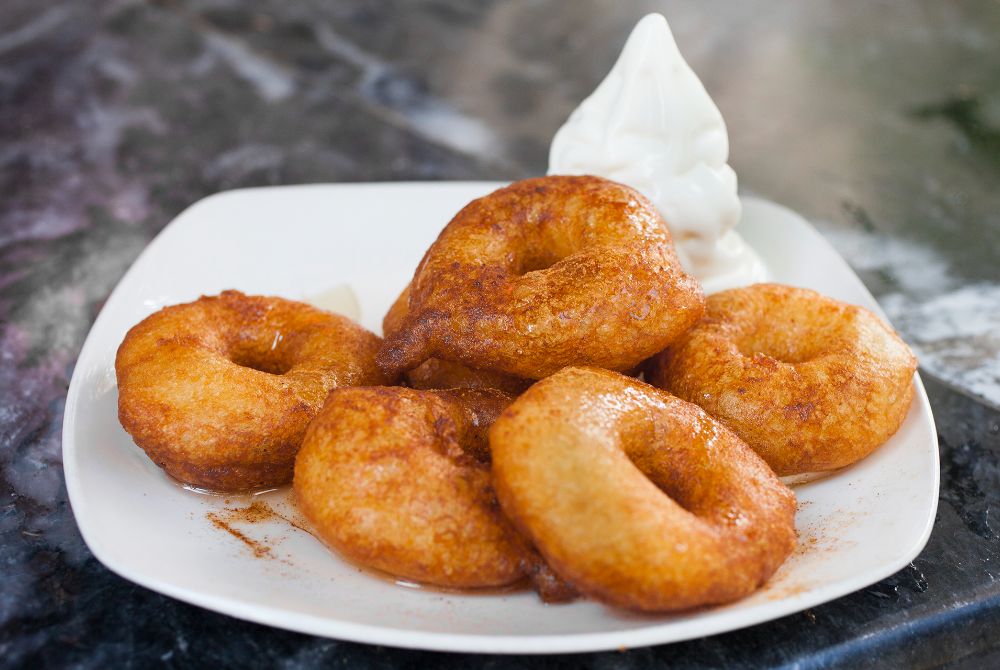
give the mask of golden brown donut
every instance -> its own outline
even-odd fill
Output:
[[[532,541],[552,568],[581,592],[606,603],[634,610],[664,612],[729,602],[750,594],[767,580],[795,547],[795,496],[733,432],[695,406],[648,385],[613,372],[592,368],[567,368],[533,385],[507,408],[490,430],[494,484],[504,512]]]
[[[706,317],[648,365],[646,372],[649,382],[699,405],[728,426],[761,455],[780,476],[838,469],[866,457],[896,432],[905,417],[913,397],[912,377],[918,363],[909,348],[883,320],[865,308],[839,302],[810,290],[775,284],[761,284],[725,291],[709,296]]]
[[[444,391],[421,391],[395,387],[337,389],[309,428],[296,462],[294,484],[297,504],[325,542],[352,562],[422,583],[459,588],[496,587],[522,580],[532,559],[529,547],[500,512],[492,487],[486,429],[509,403],[511,396],[492,389],[460,389]]]
[[[659,351],[702,316],[704,301],[699,284],[681,270],[667,229],[654,207],[641,194],[626,186],[591,176],[551,176],[520,181],[470,203],[454,217],[425,255],[414,276],[406,315],[400,327],[388,333],[376,360],[389,373],[412,369],[433,356],[472,367],[533,379],[542,378],[567,365],[586,364],[624,371]]]
[[[516,395],[528,387],[533,381],[486,370],[479,370],[457,363],[436,358],[431,358],[404,374],[408,385],[416,389],[485,388],[494,388]],[[398,331],[408,310],[409,292],[411,287],[407,286],[390,308],[383,320],[383,334],[394,333]]]
[[[308,423],[320,409],[329,391],[343,385],[390,383],[373,361],[381,339],[344,317],[281,298],[244,295],[237,291],[226,291],[219,295],[161,309],[131,328],[118,350],[115,364],[119,393],[119,418],[122,425],[149,457],[176,479],[195,486],[218,491],[238,491],[280,485],[291,481],[294,459]]]

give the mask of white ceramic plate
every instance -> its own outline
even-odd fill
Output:
[[[230,288],[307,300],[348,283],[357,294],[362,324],[378,332],[381,318],[440,229],[463,204],[499,186],[492,183],[404,183],[303,186],[242,190],[212,196],[187,209],[152,242],[115,289],[88,336],[72,378],[64,417],[64,467],[71,503],[85,541],[100,562],[127,579],[176,598],[243,619],[322,636],[402,647],[475,652],[520,653],[580,652],[667,643],[736,629],[796,612],[862,588],[900,570],[922,550],[930,532],[937,504],[939,472],[936,434],[927,398],[918,377],[916,400],[900,431],[870,458],[834,476],[798,488],[800,547],[764,589],[739,603],[679,616],[637,616],[587,601],[547,607],[530,591],[475,596],[403,587],[363,572],[337,558],[309,534],[273,515],[252,523],[229,510],[248,504],[249,499],[204,496],[181,489],[150,462],[118,424],[113,360],[117,347],[130,327],[160,307]],[[741,231],[766,262],[775,281],[813,288],[836,298],[877,309],[875,301],[837,253],[799,216],[774,204],[747,198]],[[285,491],[263,495],[273,510],[295,520]]]

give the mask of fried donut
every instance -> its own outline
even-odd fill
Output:
[[[866,457],[896,432],[905,417],[914,394],[912,378],[918,362],[909,348],[883,320],[865,308],[839,302],[810,290],[775,284],[761,284],[725,291],[709,296],[706,318],[648,364],[646,372],[649,382],[699,405],[728,426],[761,455],[778,474],[784,476],[835,470]]]
[[[411,369],[433,357],[529,379],[540,379],[567,365],[591,365],[626,371],[660,350],[701,317],[705,302],[699,284],[681,269],[666,225],[650,202],[630,187],[592,176],[550,176],[520,181],[470,203],[453,218],[424,256],[412,280],[409,307],[400,327],[388,333],[376,361],[390,374]]]
[[[609,371],[592,368],[567,368],[533,385],[506,409],[490,430],[494,483],[503,511],[528,536],[555,571],[583,593],[608,604],[641,611],[664,612],[728,602],[744,597],[764,583],[795,547],[795,497],[758,456],[733,433],[698,407],[646,384]]]
[[[310,426],[295,465],[294,488],[298,506],[327,544],[354,563],[426,584],[462,588],[503,586],[522,579],[531,560],[529,546],[500,512],[491,483],[486,429],[512,399],[509,395],[490,389],[460,389],[444,391],[420,391],[396,387],[392,388],[345,388],[332,393],[324,409]]]
[[[294,460],[309,421],[317,414],[329,392],[337,386],[387,383],[391,381],[373,362],[381,339],[344,317],[281,298],[244,295],[237,291],[226,291],[219,295],[161,309],[131,328],[118,350],[115,363],[119,394],[119,419],[124,428],[155,463],[181,482],[216,491],[239,491],[285,484],[291,480]]]
[[[417,389],[486,388],[494,388],[515,395],[526,389],[533,382],[521,378],[487,370],[479,370],[457,363],[436,358],[430,358],[415,368],[406,372],[404,376],[410,387]],[[408,285],[393,304],[383,319],[383,333],[388,334],[398,332],[408,310],[409,292],[410,288]]]

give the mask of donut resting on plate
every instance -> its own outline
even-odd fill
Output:
[[[645,384],[610,371],[591,368],[567,368],[533,385],[505,410],[490,430],[495,488],[503,508],[558,574],[584,594],[616,606],[650,612],[672,611],[733,601],[752,593],[771,576],[795,547],[795,497],[758,456],[733,433],[698,407]]]
[[[115,365],[119,394],[119,419],[124,428],[155,463],[181,482],[217,491],[242,491],[290,483],[294,460],[309,421],[317,414],[330,390],[339,386],[388,383],[392,381],[373,362],[381,339],[344,317],[322,311],[305,304],[274,297],[249,296],[234,290],[165,308],[147,317],[129,331],[117,352]]]
[[[905,418],[914,394],[912,379],[918,363],[909,348],[883,320],[865,308],[839,302],[810,290],[775,284],[759,284],[710,295],[704,319],[646,365],[647,381],[699,405],[728,426],[761,455],[780,476],[827,471],[847,466],[869,455],[896,432]]]
[[[537,555],[501,513],[492,487],[486,429],[510,402],[511,396],[492,389],[459,389],[444,391],[421,391],[397,387],[340,389],[332,393],[324,410],[311,425],[296,462],[294,484],[298,506],[330,547],[355,563],[421,583],[458,588],[496,587],[511,584],[529,576],[550,581],[551,593],[566,595],[567,589],[541,564]]]

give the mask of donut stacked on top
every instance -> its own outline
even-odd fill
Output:
[[[634,189],[600,178],[555,176],[523,180],[470,203],[455,216],[425,254],[410,284],[405,312],[389,332],[377,357],[378,365],[390,375],[417,367],[432,357],[528,379],[542,379],[569,365],[591,365],[617,371],[629,370],[667,346],[701,317],[705,303],[699,283],[681,269],[668,229],[654,207]]]
[[[629,187],[596,177],[549,176],[515,183],[466,205],[445,227],[384,319],[385,341],[345,319],[298,303],[231,292],[160,311],[131,329],[116,357],[122,424],[149,456],[177,479],[209,489],[240,490],[284,484],[293,478],[297,503],[322,539],[348,560],[407,579],[452,588],[497,587],[529,580],[545,601],[561,601],[582,594],[614,606],[659,613],[733,601],[758,589],[794,549],[795,496],[779,478],[842,468],[870,454],[897,430],[910,405],[915,358],[890,328],[873,314],[802,289],[762,284],[704,297],[700,285],[681,269],[665,222],[645,198]]]

